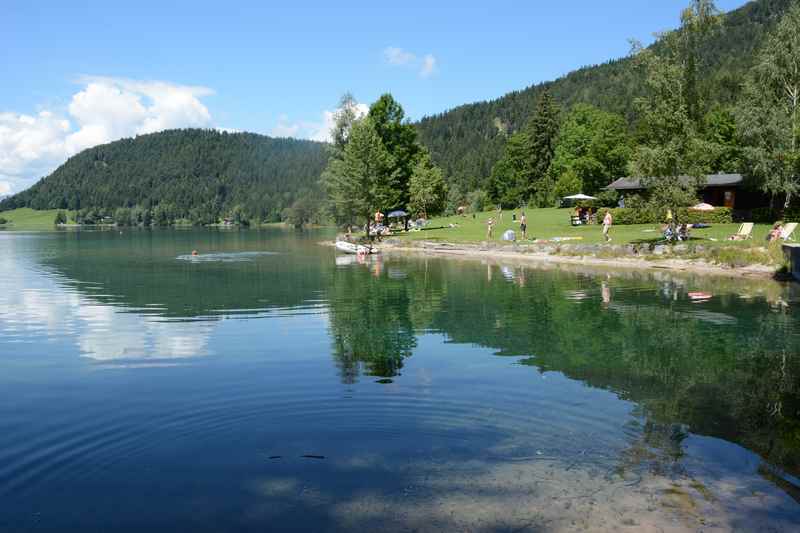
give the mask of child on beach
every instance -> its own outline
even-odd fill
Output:
[[[487,240],[491,239],[492,237],[494,222],[494,218],[490,217],[487,222]]]

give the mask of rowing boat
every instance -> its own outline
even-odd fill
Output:
[[[335,245],[338,250],[350,254],[359,254],[363,255],[380,253],[378,249],[372,246],[360,245],[344,241],[336,241]]]

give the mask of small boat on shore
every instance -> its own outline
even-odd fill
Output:
[[[335,245],[338,250],[345,253],[349,254],[366,255],[379,253],[379,251],[376,247],[369,245],[364,245],[356,244],[344,241],[336,241]]]

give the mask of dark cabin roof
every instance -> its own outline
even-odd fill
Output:
[[[725,186],[738,186],[743,180],[742,174],[714,174],[712,175],[707,175],[704,187]],[[636,178],[624,177],[616,180],[607,186],[606,189],[623,190],[638,190],[646,188],[640,183],[640,179]],[[679,180],[687,182],[693,178],[687,176],[679,176]]]

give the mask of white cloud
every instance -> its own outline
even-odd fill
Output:
[[[10,193],[11,189],[11,185],[9,182],[5,181],[0,181],[0,196],[4,196]]]
[[[278,120],[278,124],[271,130],[270,134],[275,137],[296,137],[300,129],[300,123],[290,123],[288,115],[282,113]]]
[[[407,65],[416,62],[416,56],[412,53],[406,51],[398,47],[388,47],[384,49],[384,57],[389,64],[396,65]]]
[[[426,54],[423,59],[421,67],[419,73],[421,77],[426,78],[432,75],[436,70],[436,58],[431,54]]]
[[[162,81],[140,81],[121,78],[85,77],[79,81],[84,87],[72,97],[64,117],[45,109],[34,115],[0,112],[0,177],[10,191],[18,192],[31,184],[36,179],[48,173],[70,156],[84,149],[125,137],[179,127],[202,127],[211,125],[211,115],[199,98],[213,94],[209,88],[179,85]]]
[[[321,142],[329,142],[331,139],[331,131],[334,126],[338,109],[334,110],[324,110],[321,114],[320,121],[303,121],[291,122],[288,116],[284,114],[279,117],[277,125],[271,130],[270,135],[277,137],[291,137],[308,139]],[[356,106],[356,114],[359,118],[367,114],[369,109],[367,105],[359,102]]]
[[[429,53],[420,58],[414,54],[399,47],[393,47],[391,46],[384,49],[383,53],[385,61],[390,65],[418,69],[419,76],[426,79],[436,72],[437,62],[435,56]]]

